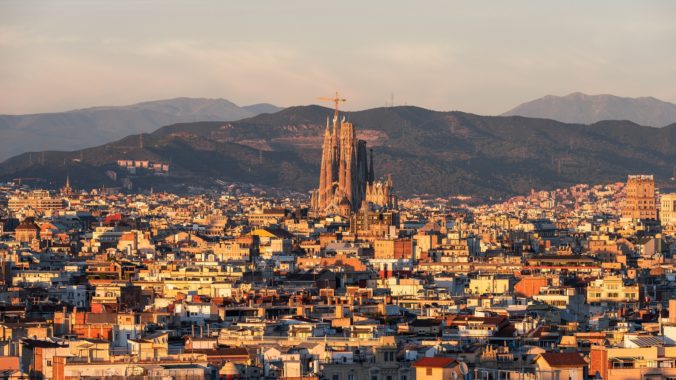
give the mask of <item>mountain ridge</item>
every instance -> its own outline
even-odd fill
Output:
[[[124,106],[101,106],[58,112],[18,115],[0,115],[0,161],[21,153],[46,149],[70,150],[103,144],[134,133],[151,132],[165,125],[181,122],[209,120],[234,120],[251,117],[263,112],[275,112],[280,108],[267,104],[257,104],[241,107],[225,99],[193,98],[182,97],[170,99],[142,102]]]
[[[579,92],[575,92],[564,96],[548,95],[523,103],[504,113],[499,116],[520,116],[550,119],[568,123],[592,124],[599,121],[608,120],[628,120],[644,126],[662,127],[676,122],[676,104],[660,100],[654,97],[640,97],[634,98],[624,97],[608,94],[589,95]]]
[[[647,128],[627,121],[606,121],[591,125],[567,124],[545,119],[535,119],[516,116],[480,116],[457,111],[443,112],[414,107],[390,107],[351,112],[344,116],[355,124],[358,137],[367,141],[375,152],[377,176],[392,174],[399,194],[474,195],[485,197],[500,197],[528,192],[532,188],[554,188],[580,183],[602,183],[626,180],[626,174],[651,173],[662,179],[671,177],[676,156],[676,124],[661,128]],[[0,163],[0,180],[43,177],[57,184],[69,173],[74,184],[119,186],[126,177],[138,188],[184,186],[188,185],[213,186],[215,180],[252,183],[306,192],[317,185],[322,138],[327,120],[334,112],[330,109],[314,105],[288,108],[274,114],[264,114],[234,122],[205,122],[174,124],[143,135],[143,148],[137,134],[98,147],[70,152],[47,152],[24,154]],[[118,159],[150,160],[170,164],[169,176],[160,176],[150,173],[131,174],[116,165]],[[117,182],[106,176],[106,171],[116,172]]]

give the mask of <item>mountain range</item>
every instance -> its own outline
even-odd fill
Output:
[[[0,115],[0,161],[21,153],[48,149],[55,150],[72,150],[95,146],[119,139],[132,134],[152,132],[162,126],[180,122],[211,121],[215,120],[224,121],[243,119],[263,113],[278,112],[281,108],[268,104],[257,104],[241,107],[225,99],[185,98],[172,99],[146,102],[125,106],[89,108],[64,112],[23,115]]]
[[[676,122],[676,104],[662,101],[653,97],[627,98],[610,95],[589,95],[577,92],[564,96],[557,96],[549,95],[520,105],[509,111],[505,112],[502,116],[520,116],[551,119],[568,123],[590,124],[605,120],[627,120],[645,126],[662,127]]]
[[[442,196],[463,194],[487,197],[500,197],[524,193],[533,188],[555,188],[580,183],[603,183],[626,180],[626,174],[653,173],[660,180],[669,182],[676,160],[676,124],[660,128],[645,127],[629,121],[604,121],[590,125],[562,123],[554,120],[519,117],[482,116],[460,112],[439,112],[411,106],[403,106],[351,112],[342,114],[356,126],[358,138],[366,140],[375,153],[375,169],[378,176],[392,174],[398,194],[430,194]],[[136,189],[161,188],[174,189],[189,186],[214,186],[217,180],[253,183],[301,191],[317,187],[322,138],[327,119],[334,111],[320,106],[288,107],[273,114],[264,114],[233,122],[200,122],[169,125],[148,134],[129,136],[114,142],[73,152],[23,153],[0,164],[0,181],[21,178],[44,178],[55,187],[62,185],[67,174],[76,187],[89,187],[97,185],[118,186],[128,177]],[[148,160],[170,165],[169,176],[159,176],[143,169],[132,175],[115,163],[120,159]]]

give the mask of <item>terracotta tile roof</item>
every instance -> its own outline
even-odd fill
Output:
[[[411,321],[411,326],[418,327],[432,327],[441,325],[441,320],[425,318],[423,319],[417,319],[412,322]]]
[[[35,231],[39,230],[39,227],[35,222],[34,218],[30,217],[28,218],[27,218],[19,224],[16,228],[16,230],[31,230]]]
[[[452,358],[442,357],[427,357],[418,360],[412,365],[415,367],[424,367],[443,368],[447,368],[455,366],[457,364],[457,360]]]
[[[587,365],[587,363],[579,352],[547,352],[539,355],[552,367],[579,367]]]
[[[0,370],[18,370],[20,369],[19,362],[19,357],[17,356],[2,356],[4,357],[0,357]]]

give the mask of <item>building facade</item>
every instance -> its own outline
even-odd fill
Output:
[[[676,193],[669,193],[671,194],[666,194],[661,197],[660,206],[660,219],[662,226],[667,227],[671,230],[676,230]]]
[[[326,125],[322,149],[319,188],[312,193],[311,205],[313,210],[322,214],[336,213],[346,215],[359,209],[364,202],[383,207],[391,208],[395,206],[395,200],[392,191],[392,181],[390,177],[385,182],[375,181],[373,157],[373,150],[368,160],[366,141],[357,139],[354,125],[344,119],[339,120],[338,110],[336,107],[331,127],[328,118]]]
[[[654,177],[651,175],[630,175],[627,182],[625,203],[622,212],[622,217],[629,219],[657,219],[657,211],[655,195]]]

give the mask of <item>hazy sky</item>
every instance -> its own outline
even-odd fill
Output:
[[[676,1],[468,1],[464,2],[438,1],[223,1],[118,1],[18,1],[0,1],[0,113],[27,113],[64,110],[99,105],[116,105],[181,96],[226,98],[240,105],[266,101],[283,106],[316,103],[315,97],[330,95],[337,89],[350,99],[345,108],[353,110],[384,105],[393,92],[395,104],[413,104],[439,110],[460,110],[483,114],[498,114],[522,102],[548,94],[563,95],[577,91],[593,94],[608,93],[623,96],[652,96],[676,103]]]

